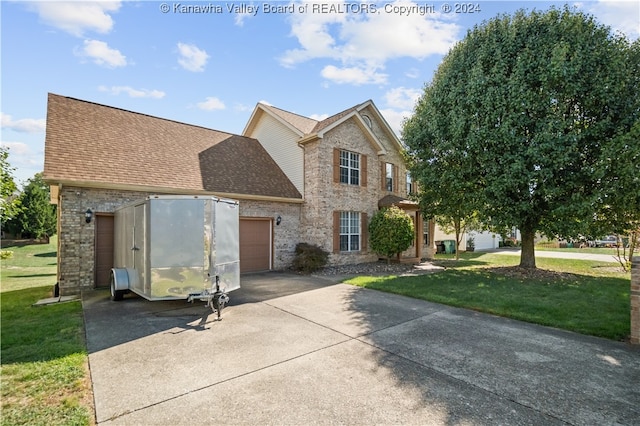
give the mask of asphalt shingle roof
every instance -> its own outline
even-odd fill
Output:
[[[44,177],[49,182],[73,183],[104,187],[146,187],[171,191],[198,191],[302,199],[300,193],[256,139],[191,125],[49,93],[48,101]]]

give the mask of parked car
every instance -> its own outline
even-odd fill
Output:
[[[617,247],[619,243],[617,237],[614,235],[609,235],[595,241],[595,246],[598,247]]]

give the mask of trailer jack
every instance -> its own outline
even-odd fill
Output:
[[[220,290],[219,280],[219,276],[216,276],[215,283],[215,291],[213,292],[206,290],[202,293],[198,293],[188,294],[187,302],[191,303],[195,300],[205,301],[207,306],[211,308],[213,313],[217,313],[217,321],[221,321],[221,313],[225,306],[229,301],[229,296],[224,292]]]

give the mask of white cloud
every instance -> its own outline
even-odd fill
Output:
[[[312,114],[308,117],[313,119],[315,120],[320,121],[321,121],[329,117],[329,115],[327,114]]]
[[[640,37],[640,3],[636,0],[625,1],[613,0],[601,0],[596,2],[579,3],[577,6],[582,7],[588,12],[594,15],[598,21],[603,24],[611,27],[614,31],[618,31],[626,35],[629,39],[634,40]]]
[[[410,68],[409,70],[405,72],[405,76],[406,76],[409,78],[415,79],[419,77],[420,75],[420,70],[416,68]]]
[[[37,13],[42,21],[56,28],[60,29],[78,37],[82,37],[86,31],[92,31],[104,34],[110,32],[113,26],[113,20],[110,14],[118,11],[121,5],[121,1],[88,1],[84,2],[74,1],[39,1],[28,3],[29,8]]]
[[[235,102],[234,109],[236,111],[243,112],[252,111],[253,107],[248,105],[247,105],[237,102],[236,104]]]
[[[402,0],[377,6],[377,13],[317,13],[297,14],[291,15],[291,35],[297,39],[301,47],[285,51],[280,60],[281,66],[292,67],[307,60],[318,59],[330,59],[340,62],[342,66],[324,66],[323,73],[324,78],[335,78],[338,83],[364,84],[377,84],[386,81],[386,76],[380,73],[388,60],[401,57],[412,57],[420,60],[432,55],[444,55],[458,39],[461,28],[447,16],[436,13],[399,14],[396,9],[385,9],[385,7],[416,7],[425,4]],[[331,2],[334,7],[348,7],[346,2]],[[315,5],[324,5],[316,1],[304,2],[310,4],[310,9]]]
[[[196,46],[191,44],[177,43],[180,56],[178,62],[185,70],[196,72],[203,72],[209,56],[205,51],[200,49]]]
[[[222,101],[215,97],[207,97],[205,101],[203,102],[197,103],[197,107],[200,109],[209,111],[218,110],[222,110],[227,109],[225,105]]]
[[[381,109],[380,111],[383,116],[389,125],[400,139],[401,134],[402,124],[405,118],[411,117],[412,113],[410,110],[402,110],[402,111],[391,109]]]
[[[75,53],[78,55],[91,58],[96,64],[110,68],[123,67],[127,65],[126,57],[120,53],[117,49],[110,48],[106,42],[95,40],[85,40],[83,48]]]
[[[0,144],[3,146],[8,147],[10,151],[10,155],[15,155],[20,156],[29,155],[33,154],[33,150],[25,143],[21,142],[8,142],[2,141]]]
[[[355,85],[370,84],[384,84],[387,80],[387,75],[376,72],[376,67],[349,67],[339,68],[333,65],[328,65],[323,68],[321,74],[325,79],[330,80],[338,84],[351,84]]]
[[[402,87],[398,87],[390,90],[385,93],[384,98],[388,106],[392,108],[398,109],[413,110],[415,104],[420,96],[422,92],[420,90],[416,89]]]
[[[245,12],[243,13],[238,13],[235,15],[234,22],[235,25],[241,27],[244,25],[245,20],[253,18],[255,14],[251,12]]]
[[[165,96],[165,92],[157,90],[139,89],[135,89],[129,86],[113,86],[109,87],[103,86],[99,86],[98,89],[103,92],[108,92],[114,95],[118,95],[122,93],[126,93],[129,97],[136,98],[147,98],[160,99]]]
[[[15,168],[13,174],[15,183],[19,185],[32,177],[37,173],[42,171],[44,167],[44,149],[43,151],[44,141],[37,142],[38,148],[37,150],[28,144],[23,142],[9,141],[1,141],[0,145],[9,148],[9,156],[8,160],[11,167]]]
[[[46,119],[25,119],[13,120],[12,116],[4,113],[0,113],[0,123],[2,128],[6,128],[17,132],[28,133],[41,133],[45,131],[46,127]]]

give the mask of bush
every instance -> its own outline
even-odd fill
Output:
[[[4,251],[0,251],[0,259],[2,259],[3,260],[12,258],[14,253],[10,250],[2,250]]]
[[[299,272],[306,273],[311,273],[324,267],[328,261],[329,253],[320,247],[319,246],[306,243],[297,243],[295,250],[295,255],[292,266],[293,269]]]
[[[373,217],[369,225],[370,241],[371,247],[373,251],[383,256],[387,257],[388,264],[392,256],[397,255],[411,246],[414,239],[414,226],[411,218],[406,212],[395,206],[384,208],[378,211]]]

